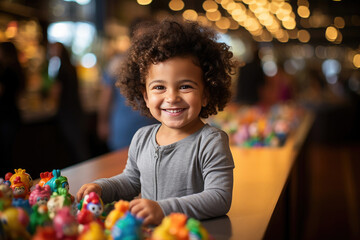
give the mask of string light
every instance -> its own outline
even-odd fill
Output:
[[[140,5],[148,5],[153,1],[151,0],[137,0],[137,3]]]
[[[185,5],[183,1],[181,0],[171,0],[169,3],[169,8],[174,11],[179,11],[183,9]]]

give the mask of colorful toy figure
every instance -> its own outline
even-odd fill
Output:
[[[20,176],[17,176],[12,182],[11,186],[10,187],[13,191],[13,197],[15,198],[19,198],[28,199],[30,192],[30,188],[23,182],[22,181]]]
[[[40,173],[40,177],[41,179],[38,184],[42,187],[44,186],[46,182],[47,182],[52,178],[54,177],[52,173],[53,172],[47,172],[49,171]]]
[[[48,226],[44,227],[38,226],[40,227],[37,227],[36,231],[32,238],[32,240],[59,240],[56,238],[56,234],[55,230],[52,226]]]
[[[181,213],[173,213],[168,216],[164,218],[159,226],[155,228],[151,236],[151,240],[174,240],[172,239],[181,240],[207,240],[211,239],[209,234],[199,221],[192,218],[188,219],[186,215]]]
[[[49,215],[52,220],[54,218],[57,211],[66,206],[70,206],[71,204],[71,200],[67,193],[67,190],[65,189],[59,189],[62,194],[57,193],[55,192],[51,195],[50,199],[47,204]]]
[[[44,185],[49,185],[51,189],[52,192],[57,192],[58,188],[66,188],[69,192],[69,187],[68,180],[65,176],[61,176],[61,171],[59,170],[55,170],[55,168],[52,172],[53,176],[50,180],[45,183]]]
[[[46,205],[51,195],[51,190],[49,185],[46,185],[43,187],[38,184],[34,187],[36,188],[30,193],[29,200],[29,202],[31,206],[38,205]]]
[[[179,213],[173,213],[168,216],[164,218],[159,226],[155,228],[151,238],[153,240],[169,240],[173,239],[182,240],[188,240],[189,238],[189,232],[187,228],[186,227],[186,223],[187,219],[186,215]]]
[[[5,210],[7,208],[11,206],[13,197],[13,193],[11,188],[6,184],[0,184],[0,212]]]
[[[25,188],[25,192],[26,190],[29,195],[30,191],[31,186],[32,188],[33,182],[33,181],[31,177],[28,173],[27,174],[25,169],[24,169],[19,168],[14,170],[15,174],[9,173],[8,172],[5,176],[5,180],[6,180],[10,181],[11,185],[11,187],[14,183],[15,179],[19,179],[20,176],[20,180],[15,180],[19,183],[21,182],[24,186]]]
[[[114,208],[108,215],[105,220],[105,228],[109,230],[111,230],[117,220],[124,216],[124,215],[129,209],[129,203],[128,201],[120,200],[119,201],[115,203]]]
[[[57,211],[56,215],[53,220],[53,225],[56,232],[56,237],[59,239],[66,239],[68,240],[77,239],[78,233],[78,225],[75,217],[71,213],[70,207],[66,206],[61,209]]]
[[[12,205],[14,207],[22,208],[22,209],[26,211],[29,216],[32,212],[32,209],[30,205],[28,200],[27,199],[17,198],[13,198]]]
[[[79,224],[79,232],[82,233],[86,226],[87,226],[96,219],[93,213],[90,211],[84,208],[80,211],[79,211],[76,217]]]
[[[50,226],[52,225],[52,221],[49,216],[48,214],[48,210],[46,205],[42,204],[43,205],[34,205],[32,208],[32,213],[30,216],[30,221],[29,230],[31,234],[34,234],[38,226]]]
[[[31,237],[29,233],[26,229],[29,223],[29,217],[26,212],[22,209],[21,208],[9,207],[2,212],[0,216],[0,219],[3,226],[6,238],[4,239],[30,239],[30,236]]]
[[[101,199],[95,192],[91,192],[91,193],[85,196],[82,205],[82,209],[84,208],[89,210],[90,211],[98,218],[100,217],[103,211],[104,207],[103,203]]]
[[[98,222],[94,221],[88,225],[80,235],[78,238],[78,240],[104,240],[108,239],[107,236],[106,236],[102,226]]]
[[[197,220],[193,218],[189,218],[191,219],[188,219],[186,226],[189,231],[189,238],[195,240],[206,240],[210,239],[210,237],[206,229],[201,225],[200,221]]]
[[[111,235],[113,239],[114,240],[124,240],[126,239],[139,240],[143,239],[142,234],[142,222],[144,222],[140,219],[138,219],[129,212],[126,212],[126,214],[116,222],[111,231]]]

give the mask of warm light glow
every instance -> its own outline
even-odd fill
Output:
[[[353,64],[356,68],[360,68],[360,54],[356,54],[353,58]]]
[[[289,21],[283,21],[282,24],[284,27],[285,28],[291,30],[291,29],[295,29],[296,25],[296,24],[295,20],[291,19],[287,20]]]
[[[343,39],[342,35],[340,31],[338,31],[338,35],[334,42],[334,43],[339,44],[341,43]]]
[[[298,38],[300,42],[305,43],[309,42],[310,39],[310,35],[308,31],[306,30],[299,30],[297,34]]]
[[[206,12],[206,17],[211,21],[217,21],[221,18],[221,14],[218,10],[214,12]]]
[[[332,42],[335,41],[338,36],[338,31],[335,27],[331,26],[327,27],[325,34],[327,40]]]
[[[229,29],[234,30],[238,29],[239,27],[239,23],[233,19],[231,17],[230,21],[230,25]]]
[[[211,26],[211,22],[204,16],[198,16],[197,20],[201,25],[206,26]]]
[[[197,12],[195,10],[189,9],[187,11],[186,9],[183,13],[183,18],[187,20],[194,21],[196,21],[198,16]]]
[[[183,9],[185,5],[183,1],[181,0],[171,0],[169,3],[169,8],[174,11],[179,11]]]
[[[140,5],[148,5],[153,1],[151,0],[137,0],[137,3]]]
[[[260,37],[261,37],[261,40],[265,42],[269,42],[273,40],[273,36],[267,31],[263,31]]]
[[[218,4],[212,0],[207,0],[205,1],[204,1],[202,5],[204,10],[208,12],[215,12],[218,8]]]
[[[345,26],[345,22],[344,18],[340,17],[335,17],[334,21],[334,25],[338,28],[344,28]]]
[[[236,3],[234,2],[228,2],[230,3],[226,4],[224,8],[228,11],[231,11],[235,9],[236,7]]]
[[[18,25],[16,21],[11,21],[8,25],[6,29],[5,34],[6,38],[10,39],[15,37],[17,33],[18,29]]]
[[[215,23],[218,28],[223,29],[228,29],[230,28],[230,24],[231,24],[229,19],[225,17],[221,17],[221,19]]]
[[[292,8],[290,4],[286,2],[283,2],[285,3],[281,5],[281,7],[282,11],[286,14],[290,14],[292,12]]]
[[[290,39],[297,39],[298,34],[298,30],[296,29],[292,29],[294,30],[289,30],[288,33]]]
[[[310,15],[310,11],[308,7],[306,6],[299,6],[297,12],[300,17],[304,18],[308,18]]]

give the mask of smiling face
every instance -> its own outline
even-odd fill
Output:
[[[150,65],[146,79],[146,89],[143,93],[144,99],[153,117],[162,123],[163,130],[180,130],[191,133],[195,132],[203,126],[203,124],[199,116],[202,107],[206,106],[207,102],[207,98],[204,91],[203,74],[202,69],[198,66],[194,64],[194,58],[190,57],[175,57],[159,63]]]

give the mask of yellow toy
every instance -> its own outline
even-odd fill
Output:
[[[155,228],[153,233],[151,237],[151,240],[189,240],[189,232],[187,228],[186,227],[186,223],[187,219],[186,215],[179,213],[173,213],[163,219],[161,224],[157,227]]]
[[[30,234],[26,229],[29,223],[29,217],[26,212],[26,211],[21,208],[9,207],[2,212],[0,216],[3,226],[6,238],[7,239],[30,239]]]
[[[11,189],[8,185],[4,184],[0,184],[0,211],[4,211],[7,208],[11,206],[13,197],[13,193]]]
[[[115,203],[114,208],[108,215],[105,220],[105,228],[109,230],[111,230],[117,220],[124,216],[124,215],[129,209],[129,203],[128,201],[120,200],[119,201]]]
[[[13,171],[16,173],[12,174],[10,173],[8,176],[10,175],[10,178],[5,180],[9,180],[11,184],[10,186],[12,189],[14,194],[14,198],[21,198],[28,199],[30,193],[30,189],[33,185],[33,181],[31,177],[28,173],[27,174],[25,169],[18,168]]]
[[[187,215],[180,213],[173,213],[168,216],[164,218],[162,222],[159,226],[155,228],[150,240],[209,240],[213,238],[209,235],[207,231],[197,219],[191,218],[187,219]]]
[[[98,223],[98,222],[94,221],[90,223],[88,229],[85,229],[78,238],[78,240],[107,240],[107,236],[106,236],[102,226]]]

